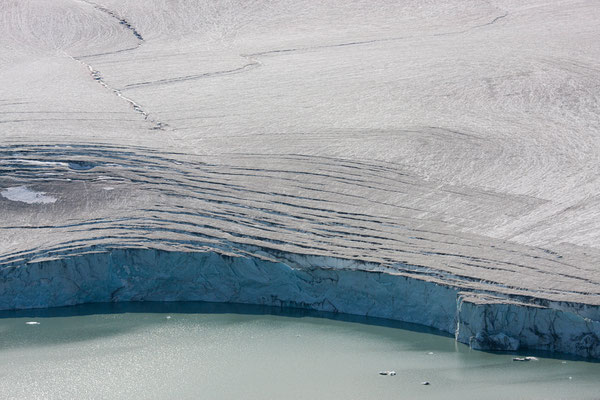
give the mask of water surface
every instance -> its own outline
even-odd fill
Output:
[[[117,305],[92,305],[43,310],[0,313],[0,398],[31,399],[35,398],[222,399],[385,399],[389,398],[474,399],[587,399],[600,398],[600,364],[574,359],[549,358],[537,353],[539,360],[522,363],[512,361],[513,355],[473,351],[449,337],[423,327],[384,320],[263,307],[199,303],[133,303]],[[395,370],[397,376],[379,376],[379,370]],[[429,380],[430,386],[420,385]]]

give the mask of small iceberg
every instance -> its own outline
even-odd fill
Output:
[[[396,372],[394,371],[380,371],[379,373],[380,375],[389,376],[395,376],[396,374]]]
[[[513,358],[513,361],[522,362],[534,361],[538,361],[538,358],[530,356],[525,356],[527,357],[517,357]]]
[[[28,325],[39,325],[40,323],[36,321],[29,321],[25,323]]]

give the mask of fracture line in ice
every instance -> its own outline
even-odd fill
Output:
[[[140,33],[136,29],[128,20],[120,16],[115,12],[109,9],[90,1],[86,0],[80,0],[83,2],[92,6],[98,10],[103,12],[115,19],[122,25],[132,33],[141,43],[145,40]]]
[[[92,78],[105,88],[111,91],[116,95],[130,104],[133,110],[143,115],[144,119],[150,122],[154,125],[152,129],[155,130],[163,130],[168,124],[149,118],[149,113],[142,108],[142,106],[129,97],[123,95],[120,90],[111,87],[105,82],[100,72],[87,63],[66,53],[65,53],[68,57],[86,67],[89,71]],[[127,51],[136,49],[143,43],[144,39],[142,35],[137,30],[128,20],[120,16],[115,12],[107,8],[87,0],[79,0],[87,4],[117,20],[123,26],[133,34],[133,35],[139,42],[137,46],[131,48],[119,50],[117,52]]]
[[[376,43],[389,42],[407,39],[410,37],[404,36],[399,37],[392,37],[359,41],[347,42],[326,45],[303,47],[271,50],[247,54],[240,54],[240,56],[250,61],[249,63],[234,69],[219,71],[202,73],[171,78],[136,83],[125,85],[121,90],[126,90],[143,86],[168,84],[191,80],[207,78],[244,72],[258,67],[263,65],[256,57],[275,55],[305,51],[311,51],[325,49],[354,46],[358,46]],[[494,24],[499,20],[508,16],[508,12],[504,12],[504,14],[494,17],[491,21],[464,29],[465,30],[433,34],[433,36],[441,36],[459,34],[475,29]],[[118,52],[132,50],[130,49],[125,49]],[[108,55],[113,53],[104,53]]]
[[[133,109],[135,111],[143,115],[144,119],[150,122],[154,125],[152,129],[155,130],[162,130],[168,125],[162,122],[149,118],[149,113],[142,108],[142,106],[129,97],[123,95],[120,90],[114,88],[107,84],[104,80],[100,72],[92,67],[92,66],[77,58],[65,53],[67,57],[79,63],[84,66],[89,70],[90,74],[94,80],[104,87],[112,92],[120,98],[126,101]]]

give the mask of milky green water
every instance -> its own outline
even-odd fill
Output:
[[[513,355],[472,351],[448,337],[414,326],[378,320],[258,307],[188,303],[152,304],[100,305],[0,314],[0,398],[5,399],[116,399],[417,399],[600,399],[600,364],[576,360],[539,357],[539,361],[512,362]],[[396,370],[397,376],[379,376],[379,370]],[[429,380],[430,386],[420,385]]]

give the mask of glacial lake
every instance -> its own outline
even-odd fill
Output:
[[[571,358],[554,358],[542,353],[520,353],[538,357],[538,361],[513,362],[514,355],[473,351],[449,337],[423,327],[384,320],[268,307],[201,303],[127,303],[90,305],[50,309],[0,313],[0,398],[5,399],[283,399],[538,399],[600,399],[600,364]],[[381,376],[378,371],[395,370],[396,376]]]

